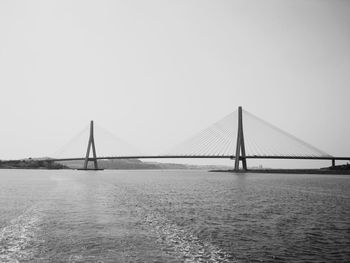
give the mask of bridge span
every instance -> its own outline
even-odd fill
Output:
[[[247,170],[247,159],[273,159],[306,160],[330,160],[335,167],[335,160],[350,161],[350,157],[338,156],[331,155],[311,145],[246,111],[242,111],[242,107],[238,107],[238,110],[228,115],[184,142],[170,153],[156,155],[150,154],[114,154],[114,147],[112,154],[97,155],[94,133],[94,125],[93,121],[90,122],[89,137],[85,157],[59,158],[48,158],[47,161],[57,162],[70,161],[84,161],[83,169],[88,169],[88,163],[92,160],[94,169],[98,170],[98,160],[129,159],[229,159],[234,160],[234,170],[239,171],[241,162],[243,170]],[[92,151],[92,157],[89,156]]]
[[[234,160],[237,158],[231,155],[219,156],[210,156],[194,155],[190,156],[183,155],[185,156],[179,155],[153,155],[155,156],[149,155],[141,155],[139,156],[109,156],[101,157],[101,156],[94,158],[88,158],[88,161],[93,161],[94,159],[99,160],[127,159],[229,159]],[[346,160],[350,161],[350,157],[322,156],[264,156],[251,156],[247,155],[244,157],[240,156],[239,159],[244,159],[242,158],[249,159],[274,159],[307,160]],[[84,157],[77,157],[75,158],[55,158],[47,159],[50,161],[84,161],[87,159]]]

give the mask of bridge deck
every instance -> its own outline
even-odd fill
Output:
[[[234,155],[207,156],[199,155],[187,155],[183,156],[175,155],[165,155],[163,156],[159,155],[151,156],[143,155],[138,156],[110,156],[98,157],[95,159],[101,160],[124,159],[235,159]],[[251,159],[289,159],[310,160],[349,160],[350,162],[350,157],[346,157],[324,156],[260,156],[255,155],[251,156],[247,156],[244,158]],[[54,158],[48,160],[57,161],[66,161],[85,160],[85,157],[79,157],[77,158],[60,158],[56,159]],[[89,160],[93,160],[93,158],[89,158]],[[242,159],[242,157],[239,158]]]

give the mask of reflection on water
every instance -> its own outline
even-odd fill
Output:
[[[106,171],[100,172],[66,171],[0,170],[0,262],[242,262],[269,261],[318,262],[323,261],[350,262],[350,177],[342,175],[299,175],[210,173],[202,171]]]

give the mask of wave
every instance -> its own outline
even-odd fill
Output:
[[[211,243],[201,240],[195,235],[189,231],[186,230],[171,222],[171,221],[160,215],[154,214],[145,216],[145,222],[151,226],[153,231],[158,236],[158,242],[163,245],[163,250],[167,252],[174,252],[181,255],[185,262],[214,262],[212,263],[221,262],[237,262],[232,255],[223,250]]]
[[[22,214],[15,219],[11,220],[9,224],[0,230],[0,262],[5,262],[16,263],[21,261],[25,261],[33,259],[37,251],[38,245],[41,241],[38,237],[38,229],[42,220],[43,214],[36,205],[29,208]]]

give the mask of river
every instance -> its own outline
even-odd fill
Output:
[[[248,173],[244,174],[218,173],[195,170],[147,170],[129,171],[113,170],[97,171],[49,170],[0,170],[0,262],[224,262],[350,262],[350,176],[343,175],[260,174]]]

